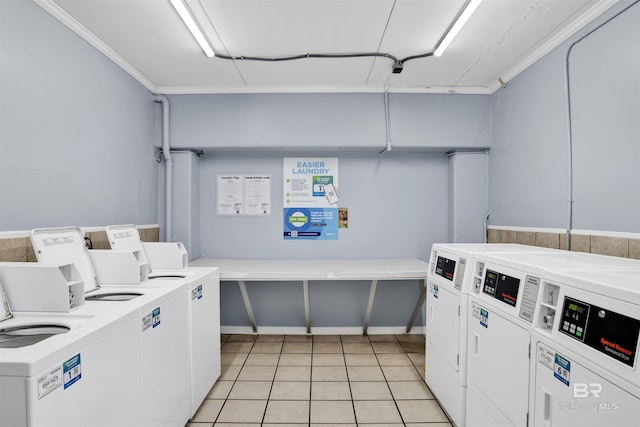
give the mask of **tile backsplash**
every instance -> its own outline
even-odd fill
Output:
[[[0,262],[36,262],[37,260],[29,237],[10,237],[6,238],[0,238]],[[111,249],[105,231],[89,231],[84,234],[91,240],[93,249]],[[151,242],[159,242],[159,227],[139,228],[140,237],[142,241]]]
[[[607,236],[606,233],[600,232],[596,234],[571,234],[571,251],[582,252],[637,259],[640,259],[640,238],[626,237],[620,237],[616,235]],[[512,229],[505,227],[493,228],[490,226],[487,231],[487,242],[492,243],[516,243],[528,245],[562,249],[566,249],[566,234],[563,232],[543,232],[535,231],[535,229],[527,230],[520,227]]]

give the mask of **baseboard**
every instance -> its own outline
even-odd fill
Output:
[[[363,335],[363,327],[311,327],[311,335]],[[306,335],[306,327],[286,327],[270,326],[260,327],[259,325],[257,334],[270,335]],[[390,326],[386,327],[368,327],[368,335],[398,335],[407,333],[405,326]],[[221,326],[221,334],[255,334],[250,326]],[[408,334],[425,334],[425,326],[414,326]]]

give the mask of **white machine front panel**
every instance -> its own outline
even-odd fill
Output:
[[[437,351],[446,361],[449,368],[457,372],[459,369],[459,363],[461,328],[461,320],[460,313],[462,301],[462,295],[449,289],[440,287],[439,284],[429,280],[427,292],[427,316],[426,331],[427,337],[426,352],[427,356],[431,351]]]
[[[141,343],[142,349],[143,399],[143,419],[151,425],[176,426],[183,426],[190,416],[190,393],[189,389],[190,373],[188,319],[188,310],[187,299],[184,293],[186,289],[174,297],[163,301],[146,313],[142,313],[142,334]]]
[[[133,321],[76,352],[71,353],[57,363],[32,377],[26,378],[27,418],[27,426],[126,426],[141,425],[140,413],[142,386],[139,373],[140,349],[139,341],[140,333],[138,321]],[[3,419],[20,419],[3,413],[0,417],[0,425],[5,426]]]
[[[535,374],[533,425],[542,427],[563,426],[599,427],[604,426],[636,426],[640,420],[640,396],[634,395],[623,389],[607,378],[600,376],[578,362],[573,354],[561,351],[555,345],[549,345],[546,339],[537,344],[537,358],[534,362]]]
[[[472,297],[470,300],[467,380],[469,389],[473,386],[486,398],[490,405],[494,406],[514,425],[525,425],[528,408],[529,366],[529,353],[530,335],[528,330],[514,323],[513,319],[497,310],[477,302]],[[467,399],[467,426],[481,426],[485,416],[483,406],[472,400],[470,394]]]
[[[190,293],[191,303],[190,329],[191,333],[191,376],[192,380],[191,389],[191,415],[193,415],[201,404],[220,375],[221,371],[220,338],[220,302],[219,277],[217,273],[205,280],[195,280],[192,284]]]
[[[466,375],[463,379],[458,371],[453,370],[448,362],[438,352],[428,348],[425,355],[426,361],[425,380],[429,388],[439,402],[446,413],[456,426],[465,426],[466,387],[461,385],[461,378],[466,383]]]

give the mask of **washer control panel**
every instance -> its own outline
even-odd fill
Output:
[[[482,291],[486,294],[514,307],[516,306],[520,281],[520,279],[487,269],[483,285]]]
[[[560,332],[573,338],[604,354],[629,366],[634,367],[640,333],[640,319],[629,317],[604,308],[565,296],[562,313],[558,328]]]

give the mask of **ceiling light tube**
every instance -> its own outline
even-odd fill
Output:
[[[447,31],[443,39],[438,44],[434,52],[434,56],[441,56],[442,54],[474,12],[482,1],[483,0],[469,0],[465,6],[464,10],[458,16],[453,24]]]
[[[188,10],[187,9],[182,0],[170,0],[170,1],[174,8],[178,13],[183,21],[190,31],[208,58],[215,56],[215,53],[211,47],[198,26]]]

